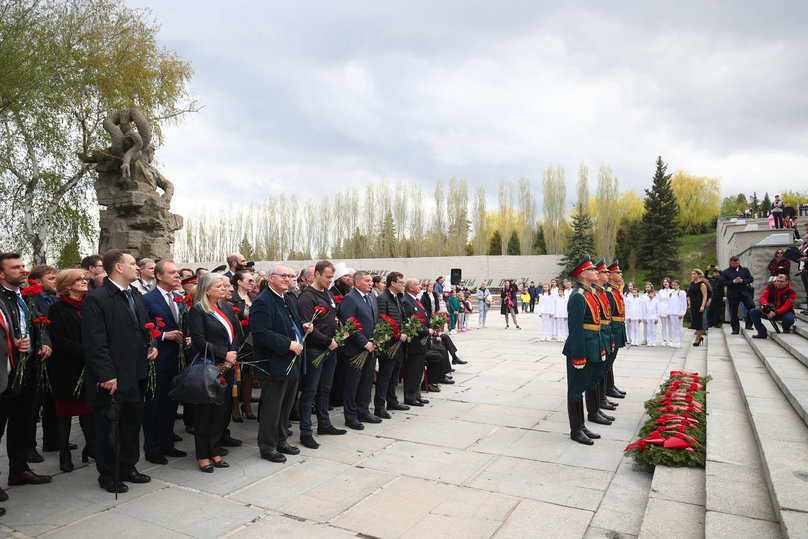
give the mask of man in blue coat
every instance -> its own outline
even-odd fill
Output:
[[[254,346],[253,353],[256,364],[256,375],[260,380],[262,388],[258,416],[259,420],[258,443],[261,457],[272,462],[286,462],[285,454],[296,455],[300,449],[287,443],[290,412],[293,406],[300,376],[305,373],[305,363],[303,359],[303,332],[311,329],[311,324],[302,324],[292,296],[286,293],[296,276],[293,269],[277,263],[269,269],[268,286],[254,301],[250,310],[250,327]]]
[[[185,457],[187,453],[173,447],[173,424],[179,403],[169,398],[168,393],[171,388],[173,379],[179,371],[179,347],[185,345],[185,334],[179,328],[185,313],[185,303],[174,299],[182,297],[173,291],[180,286],[179,271],[173,261],[164,260],[157,263],[155,267],[156,287],[142,297],[150,320],[157,327],[160,320],[166,325],[161,329],[162,335],[158,340],[158,355],[155,361],[156,387],[154,394],[146,393],[143,418],[144,452],[147,461],[157,464],[168,464],[166,457]]]
[[[352,317],[357,319],[362,327],[362,332],[352,335],[345,341],[344,352],[346,357],[343,402],[345,425],[353,430],[364,430],[364,423],[380,423],[381,419],[371,414],[369,408],[376,360],[374,355],[375,345],[369,341],[373,333],[379,314],[376,298],[371,292],[373,284],[372,276],[364,271],[357,271],[353,277],[354,287],[342,300],[339,310],[339,318],[341,323]],[[363,365],[357,369],[350,361],[366,351],[368,355]]]
[[[753,296],[750,286],[754,279],[748,269],[740,266],[739,256],[732,256],[729,263],[730,267],[724,270],[721,274],[721,285],[725,287],[726,295],[730,317],[730,321],[732,330],[732,334],[738,334],[740,329],[738,314],[738,309],[739,303],[744,305],[748,312],[755,308]],[[745,329],[751,330],[753,326],[751,320],[747,313]]]

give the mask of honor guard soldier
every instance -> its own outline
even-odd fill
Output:
[[[568,318],[569,336],[564,344],[563,353],[567,359],[566,364],[568,388],[567,399],[571,439],[581,444],[592,445],[593,440],[601,437],[585,428],[583,394],[586,389],[594,365],[605,360],[605,349],[601,346],[600,333],[600,311],[597,300],[590,287],[599,277],[588,254],[575,268],[572,273],[579,283],[571,290],[568,306]]]
[[[611,309],[608,296],[603,288],[608,281],[608,271],[605,265],[605,260],[602,259],[595,264],[598,278],[592,285],[592,291],[597,299],[597,303],[600,313],[600,335],[601,349],[604,350],[603,360],[593,365],[585,396],[588,420],[595,423],[606,425],[610,425],[615,418],[602,412],[601,408],[611,410],[617,408],[612,403],[606,402],[605,396],[601,391],[601,385],[606,373],[606,357],[611,354],[614,347],[611,331]]]
[[[614,349],[611,355],[607,355],[607,370],[605,380],[605,396],[624,399],[626,393],[615,387],[614,380],[613,366],[619,349],[625,346],[627,340],[625,326],[625,301],[622,294],[624,283],[623,276],[617,260],[608,265],[609,275],[609,283],[605,288],[610,297],[612,309],[611,326]]]

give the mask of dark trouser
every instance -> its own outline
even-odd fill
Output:
[[[727,298],[730,315],[730,322],[733,333],[739,331],[740,325],[738,315],[738,307],[740,303],[745,306],[747,310],[751,310],[755,308],[754,300],[748,295],[744,295],[740,297],[729,297]],[[751,320],[746,319],[746,328],[749,329],[752,327]]]
[[[775,229],[780,229],[784,228],[784,223],[783,216],[782,212],[771,212],[771,213],[774,218]]]
[[[442,347],[435,347],[426,352],[424,358],[426,365],[427,372],[426,377],[428,383],[438,383],[447,373],[451,372],[451,364],[448,359],[448,352]]]
[[[723,298],[716,298],[714,297],[710,306],[710,318],[708,323],[710,327],[720,327],[722,322],[724,310],[724,302]]]
[[[305,351],[307,366],[306,373],[300,381],[301,392],[299,402],[299,415],[300,435],[313,435],[311,415],[313,405],[318,394],[318,389],[327,357],[323,359],[319,366],[313,366],[312,361],[320,355],[325,349],[319,348],[312,346],[308,346]],[[318,425],[319,423],[319,413],[318,415]]]
[[[438,344],[442,344],[448,352],[451,355],[452,359],[457,359],[457,354],[456,356],[457,349],[453,342],[451,337],[447,334],[440,334],[441,342]]]
[[[297,391],[299,378],[274,381],[265,377],[261,377],[262,390],[259,405],[258,421],[259,425],[258,434],[258,445],[261,454],[271,453],[277,450],[278,444],[286,440],[289,427],[289,416],[292,409]]]
[[[329,403],[335,407],[343,406],[344,379],[345,373],[345,365],[347,361],[345,356],[344,349],[341,347],[336,350],[336,359],[334,373],[332,379],[332,389],[329,398]]]
[[[0,434],[5,431],[7,436],[7,450],[9,461],[9,474],[15,474],[22,473],[30,469],[26,460],[26,456],[28,449],[29,424],[31,420],[31,411],[33,407],[34,393],[34,388],[24,386],[20,395],[12,397],[0,397]],[[14,382],[9,378],[9,386]]]
[[[529,312],[533,313],[534,312],[535,300],[536,299],[535,296],[531,296],[531,298],[529,304]]]
[[[93,414],[87,414],[79,416],[79,423],[85,439],[85,447],[89,449],[89,453],[92,454],[95,448],[95,431]],[[57,417],[57,426],[59,434],[60,451],[69,451],[69,441],[73,417]]]
[[[596,390],[599,386],[601,381],[605,376],[609,369],[608,355],[606,360],[592,363],[589,379],[586,389],[589,390]]]
[[[806,292],[806,302],[808,302],[808,269],[804,270],[800,275],[804,288]]]
[[[130,402],[119,402],[120,417],[118,422],[119,442],[119,470],[124,472],[134,470],[140,456],[139,449],[139,436],[142,423],[143,401],[132,401]],[[99,473],[99,481],[108,481],[113,479],[114,454],[110,442],[110,433],[113,425],[106,416],[107,406],[95,406],[94,414],[96,441],[96,448],[95,452],[96,466]]]
[[[424,367],[424,351],[417,353],[409,353],[403,362],[404,370],[403,382],[404,396],[405,401],[414,401],[419,399],[421,395],[419,389]]]
[[[324,428],[331,425],[329,410],[330,395],[332,390],[337,364],[337,358],[336,351],[331,351],[323,360],[321,364],[322,371],[320,377],[318,390],[314,405],[318,420],[318,428]]]
[[[343,405],[344,417],[346,421],[353,419],[354,420],[363,415],[370,415],[369,407],[371,399],[371,393],[376,361],[374,354],[369,354],[362,368],[358,370],[351,365],[350,361],[346,361],[345,366],[345,375],[343,401]]]
[[[220,456],[221,452],[220,442],[232,410],[232,398],[229,390],[224,403],[220,405],[210,403],[206,404],[196,404],[194,411],[194,437],[196,458],[200,460],[209,459],[213,457]]]
[[[194,403],[182,403],[183,407],[183,423],[186,428],[195,425],[194,416]]]
[[[749,312],[749,317],[754,325],[755,328],[759,334],[767,334],[767,330],[762,321],[763,317],[759,309],[751,309]],[[795,315],[792,310],[781,315],[777,315],[772,319],[775,321],[781,321],[783,329],[787,329],[794,325],[795,321]],[[768,320],[770,319],[766,318],[764,319]]]
[[[388,405],[395,405],[399,403],[396,394],[396,385],[397,379],[404,357],[403,348],[400,347],[396,352],[393,358],[389,358],[383,351],[383,356],[379,360],[379,369],[376,380],[374,400],[374,405],[376,409],[383,409]]]
[[[175,416],[178,408],[178,402],[167,397],[176,373],[156,371],[156,386],[154,398],[148,391],[145,398],[143,417],[143,431],[144,443],[143,448],[145,453],[149,454],[171,449],[173,445],[173,428]]]
[[[28,436],[28,446],[31,450],[36,448],[36,420],[39,415],[41,409],[41,415],[43,435],[42,448],[51,450],[56,449],[59,445],[57,420],[55,408],[55,403],[51,392],[44,392],[38,387],[35,392],[30,418]]]
[[[593,367],[593,363],[589,362],[581,369],[576,369],[572,364],[569,358],[566,362],[568,393],[566,398],[570,402],[580,402],[583,398],[583,393],[587,388]]]

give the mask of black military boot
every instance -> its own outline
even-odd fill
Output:
[[[608,400],[605,395],[606,393],[606,382],[605,378],[600,380],[597,390],[599,401],[599,408],[607,410],[614,410],[620,405],[617,403],[615,403]]]
[[[606,378],[607,384],[607,390],[606,395],[613,398],[625,398],[626,392],[618,389],[614,384],[614,379],[613,368],[608,371]]]
[[[606,425],[610,425],[612,421],[605,416],[599,411],[598,398],[596,390],[587,390],[585,393],[585,397],[587,412],[587,420],[594,423]]]
[[[574,401],[568,401],[568,415],[570,427],[570,438],[579,443],[586,445],[593,445],[594,443],[590,437],[584,432],[585,429],[583,421],[583,401],[572,402]]]

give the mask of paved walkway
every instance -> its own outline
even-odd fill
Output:
[[[232,466],[209,475],[197,471],[190,435],[177,445],[192,455],[159,467],[142,460],[139,470],[152,476],[150,484],[134,485],[117,499],[97,487],[95,467],[85,465],[68,474],[58,473],[58,453],[46,453],[46,463],[33,466],[36,472],[56,474],[50,486],[8,487],[7,515],[0,517],[0,536],[115,537],[358,537],[575,537],[636,536],[639,532],[651,482],[650,474],[632,471],[632,461],[623,457],[623,450],[637,432],[642,419],[642,402],[651,396],[685,349],[633,347],[621,353],[616,369],[619,387],[629,392],[614,415],[618,418],[612,426],[589,426],[604,437],[591,448],[570,441],[565,400],[566,385],[561,343],[541,343],[538,315],[519,315],[523,330],[504,329],[501,315],[492,314],[489,327],[455,336],[460,356],[470,362],[454,372],[456,383],[428,396],[432,402],[424,408],[394,413],[392,419],[343,436],[318,437],[320,449],[305,449],[282,465],[260,460],[255,440],[256,422],[233,424],[233,435],[246,441],[225,458]],[[343,426],[339,408],[332,413],[336,426]],[[5,475],[8,465],[3,447],[0,468]],[[73,430],[77,443],[82,443],[77,425]],[[291,442],[298,441],[297,424]]]

